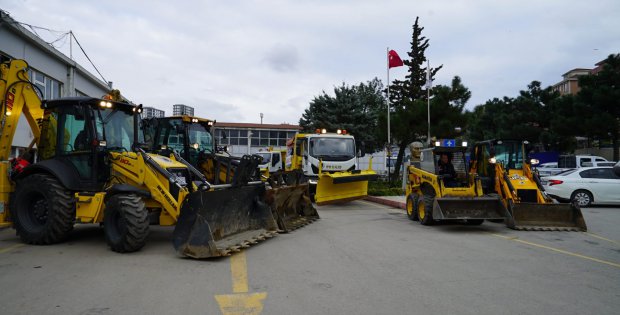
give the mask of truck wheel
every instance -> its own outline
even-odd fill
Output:
[[[149,231],[149,225],[148,214],[142,199],[134,194],[118,194],[109,198],[106,202],[104,216],[104,232],[107,243],[113,251],[123,253],[136,251],[142,248],[145,244]]]
[[[75,201],[70,191],[64,188],[59,181],[52,176],[45,174],[33,174],[17,182],[15,190],[11,197],[11,212],[15,228],[22,241],[29,244],[45,245],[59,242],[65,239],[73,228],[75,220]]]
[[[432,217],[432,212],[434,200],[434,196],[424,194],[422,199],[418,199],[417,208],[417,215],[421,224],[424,225],[433,225],[434,221]]]

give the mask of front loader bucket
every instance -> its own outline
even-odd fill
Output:
[[[365,170],[354,173],[343,172],[330,174],[331,173],[323,173],[319,175],[315,196],[315,201],[317,205],[324,205],[334,203],[339,203],[346,202],[363,198],[367,196],[368,186],[368,181],[376,178],[377,176],[374,171]]]
[[[320,218],[310,199],[308,191],[308,183],[303,184],[284,186],[273,188],[267,190],[265,200],[268,205],[270,205],[278,224],[279,229],[285,232],[291,231],[311,223]]]
[[[173,235],[173,245],[179,254],[195,258],[204,258],[230,255],[234,252],[277,234],[277,224],[268,205],[264,203],[263,198],[265,191],[264,183],[260,185],[247,185],[227,188],[219,190],[197,191],[189,194],[182,206]]]
[[[495,220],[509,218],[510,215],[499,197],[445,197],[441,198],[436,198],[433,207],[433,218],[437,220],[478,219]]]
[[[587,227],[581,211],[578,207],[572,204],[559,204],[549,203],[545,204],[531,203],[522,203],[513,204],[511,211],[513,219],[508,221],[508,227],[517,230],[544,231],[587,231]]]

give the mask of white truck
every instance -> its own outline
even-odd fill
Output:
[[[568,170],[585,167],[609,166],[613,166],[616,162],[611,162],[602,157],[598,156],[588,155],[560,155],[558,161],[556,168],[538,168],[539,174],[542,177],[555,175]]]

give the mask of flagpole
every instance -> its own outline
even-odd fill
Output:
[[[390,171],[389,162],[388,162],[391,139],[390,134],[390,92],[389,63],[389,47],[388,46],[386,50],[387,82],[387,136],[386,157],[386,164],[388,167],[388,177],[389,179]]]
[[[430,73],[430,62],[427,58],[427,103],[428,129],[427,140],[430,147],[431,142],[430,125],[430,90],[432,83],[431,85],[430,78],[431,78]]]

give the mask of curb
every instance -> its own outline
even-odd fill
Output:
[[[388,206],[401,209],[406,210],[406,203],[398,201],[386,199],[374,196],[367,196],[364,200],[368,201]]]

